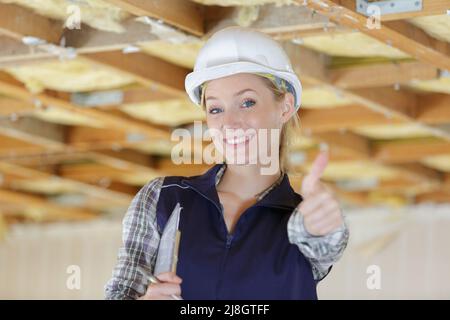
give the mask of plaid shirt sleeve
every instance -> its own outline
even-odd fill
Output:
[[[347,245],[349,233],[344,216],[344,222],[341,227],[329,234],[322,236],[315,236],[308,233],[303,223],[303,217],[299,210],[299,205],[294,210],[288,222],[288,235],[290,243],[297,245],[302,253],[309,261],[312,267],[314,278],[316,281],[320,281],[328,274],[331,269],[331,267],[342,255]]]
[[[164,178],[160,177],[152,180],[143,187],[137,194],[132,201],[123,220],[123,236],[122,245],[119,250],[117,263],[113,271],[112,277],[105,286],[105,298],[109,300],[127,300],[136,299],[145,294],[148,281],[145,274],[152,273],[155,264],[160,238],[157,226],[156,217],[156,207]]]

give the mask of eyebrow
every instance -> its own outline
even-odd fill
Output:
[[[237,96],[242,94],[247,91],[252,91],[256,93],[258,93],[254,90],[249,88],[245,88],[247,89],[244,89],[240,91],[235,93],[233,96]],[[211,96],[210,96],[206,98],[205,101],[214,99],[218,100],[218,98]]]

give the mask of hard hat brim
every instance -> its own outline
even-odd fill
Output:
[[[211,67],[198,71],[194,71],[188,74],[185,79],[185,89],[191,99],[195,104],[200,105],[200,95],[199,88],[204,82],[240,73],[269,73],[288,81],[294,88],[296,95],[296,110],[298,110],[301,104],[301,99],[302,87],[299,79],[294,73],[276,70],[256,63],[245,61],[240,61]]]

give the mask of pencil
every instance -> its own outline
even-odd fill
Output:
[[[172,262],[171,271],[176,274],[177,263],[178,259],[179,244],[180,242],[181,232],[178,230],[177,229],[175,236],[174,242],[173,257]]]

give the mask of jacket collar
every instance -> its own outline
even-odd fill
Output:
[[[278,185],[274,186],[266,195],[255,204],[255,206],[273,207],[289,209],[293,209],[302,201],[302,197],[292,189],[287,173],[283,173],[283,177]],[[216,204],[217,207],[220,208],[220,202],[216,188],[216,181],[219,171],[227,164],[216,164],[205,173],[201,175],[184,178],[181,183],[189,186]]]

